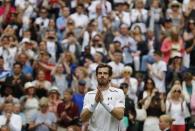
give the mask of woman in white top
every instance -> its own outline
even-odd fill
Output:
[[[119,82],[115,84],[117,84],[126,83],[128,84],[128,91],[127,96],[128,94],[129,98],[133,99],[135,104],[137,103],[137,97],[136,95],[138,83],[136,79],[132,77],[131,76],[133,72],[132,68],[129,66],[125,66],[122,71],[122,78],[117,81]]]
[[[169,91],[168,97],[166,101],[166,113],[171,115],[169,116],[171,116],[173,120],[174,119],[171,129],[171,131],[185,131],[185,115],[187,108],[186,103],[184,99],[183,93],[181,89],[182,89],[180,85],[173,85],[173,88],[172,86],[170,93]]]
[[[26,118],[26,122],[28,123],[30,122],[33,115],[37,112],[39,105],[38,99],[35,96],[35,87],[33,83],[31,82],[27,82],[26,84],[25,82],[25,86],[24,88],[26,95],[21,98],[21,100],[20,100],[23,107],[24,113]]]

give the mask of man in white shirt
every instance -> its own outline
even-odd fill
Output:
[[[69,17],[74,21],[76,28],[81,27],[82,28],[86,27],[89,21],[89,20],[88,16],[84,14],[84,5],[82,4],[78,4],[77,8],[76,13],[73,14]]]
[[[113,74],[112,78],[114,79],[118,79],[121,78],[121,74],[124,67],[124,65],[125,64],[121,63],[122,59],[122,52],[117,50],[117,51],[114,52],[114,59],[110,62],[107,64],[111,66],[113,70]]]
[[[112,74],[112,69],[109,65],[101,64],[96,68],[96,75],[98,83],[98,86],[96,90],[88,92],[85,96],[83,110],[81,114],[81,119],[84,123],[85,122],[89,120],[89,126],[88,130],[91,131],[116,131],[120,130],[119,127],[120,121],[123,117],[124,116],[125,98],[123,91],[120,89],[110,87],[110,82]]]
[[[21,131],[22,125],[22,120],[20,116],[16,114],[13,113],[13,107],[14,107],[12,102],[6,101],[4,104],[3,109],[3,113],[4,114],[0,115],[0,128],[3,128],[1,127],[5,128],[5,127],[9,129],[7,130],[14,131]]]
[[[154,54],[155,63],[151,65],[152,64],[148,64],[149,73],[151,77],[154,81],[156,87],[160,93],[165,93],[165,79],[166,73],[165,73],[167,70],[167,66],[165,62],[163,61],[161,57],[162,53],[159,51],[155,51]]]

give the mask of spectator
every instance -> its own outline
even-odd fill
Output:
[[[151,65],[151,64],[146,65],[148,66],[148,68],[150,77],[154,80],[156,88],[157,88],[160,93],[164,93],[166,92],[165,87],[165,79],[166,75],[165,72],[167,71],[167,67],[165,62],[163,61],[162,60],[162,55],[160,51],[156,51],[154,54],[155,63]]]
[[[52,72],[52,80],[53,86],[54,84],[57,88],[58,86],[58,91],[59,91],[61,98],[63,95],[63,93],[68,87],[67,74],[64,73],[64,68],[62,64],[57,64]]]
[[[159,118],[162,113],[165,112],[165,105],[164,98],[163,94],[160,94],[155,88],[152,92],[151,96],[146,98],[145,103],[144,101],[144,106],[143,106],[147,113],[147,117],[144,123],[144,127],[143,130],[146,131],[158,131],[160,130],[159,125]]]
[[[13,108],[14,107],[13,103],[9,101],[10,102],[6,101],[3,106],[3,113],[4,114],[0,115],[0,127],[5,126],[6,126],[8,130],[21,131],[22,127],[22,120],[20,116],[14,113]]]
[[[39,106],[39,102],[35,95],[35,85],[31,82],[26,82],[24,88],[25,92],[25,96],[23,96],[20,100],[24,115],[25,115],[26,120],[26,124],[30,124],[28,123],[33,119],[31,119],[33,116],[38,110]]]
[[[160,121],[159,125],[161,130],[164,131],[171,131],[172,120],[170,116],[168,115],[161,115],[160,117]]]
[[[29,126],[29,130],[35,129],[33,130],[37,131],[43,131],[56,130],[57,128],[56,124],[57,120],[57,119],[54,113],[48,111],[48,99],[44,97],[42,98],[41,98],[39,103],[40,109],[40,111],[39,111],[33,115],[32,121],[30,122]]]
[[[173,85],[173,86],[170,91],[168,95],[168,97],[166,101],[166,113],[169,114],[170,114],[171,118],[174,119],[173,123],[171,127],[171,131],[185,131],[186,126],[185,125],[185,113],[187,109],[186,103],[183,97],[183,93],[181,89],[182,89],[181,86],[177,85]]]
[[[75,131],[79,130],[79,110],[78,108],[72,100],[73,91],[71,89],[67,89],[64,93],[64,101],[58,105],[57,110],[57,112],[59,120],[59,125],[58,130],[61,131],[65,129],[65,127],[68,131],[73,130],[77,130]]]
[[[88,88],[86,86],[86,81],[84,80],[79,80],[78,83],[77,90],[74,94],[73,92],[73,98],[72,99],[74,103],[78,106],[79,110],[79,115],[81,113],[83,106],[83,102],[85,94],[88,90]]]
[[[49,109],[47,109],[51,112],[55,113],[56,116],[57,114],[57,108],[60,102],[61,103],[62,102],[60,98],[60,94],[58,88],[59,87],[53,86],[52,86],[48,93],[48,98],[49,102],[48,106],[49,104]]]
[[[184,44],[182,38],[180,37],[178,28],[174,27],[173,27],[171,31],[171,33],[170,37],[165,38],[165,41],[164,39],[161,47],[161,51],[163,54],[163,59],[166,63],[170,62],[168,61],[175,56],[177,55],[175,54],[181,53],[181,56],[183,56],[184,50]]]
[[[46,98],[49,88],[50,90],[51,84],[51,82],[47,81],[45,78],[45,74],[43,70],[39,70],[38,74],[37,75],[37,79],[33,81],[34,86],[35,84],[36,90],[36,94],[38,97],[39,98],[43,97],[44,95]]]
[[[13,95],[18,98],[20,98],[23,94],[24,93],[23,90],[24,82],[25,84],[26,80],[23,74],[22,73],[22,65],[19,63],[15,63],[13,66],[13,74],[10,76],[6,78],[5,84],[9,84],[13,89],[14,93],[13,91],[14,94]]]

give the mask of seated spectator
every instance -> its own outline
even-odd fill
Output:
[[[183,74],[186,73],[187,69],[187,68],[182,65],[182,57],[180,53],[176,55],[172,60],[172,61],[168,67],[166,75],[166,83],[169,87],[170,85],[170,83],[175,79],[181,79],[183,78]]]
[[[24,93],[23,90],[24,82],[25,84],[26,80],[22,72],[22,65],[19,63],[15,63],[13,66],[13,74],[10,76],[6,78],[5,84],[9,84],[13,90],[13,95],[18,98],[20,98],[23,94]]]
[[[36,90],[36,95],[40,98],[44,96],[47,96],[48,90],[50,89],[51,85],[51,83],[45,79],[45,72],[43,70],[39,70],[38,74],[37,75],[37,79],[33,81],[34,86],[35,84]]]
[[[33,115],[32,120],[29,124],[29,128],[27,129],[31,130],[40,131],[45,131],[56,130],[57,128],[56,124],[57,120],[57,119],[54,113],[51,112],[50,113],[48,109],[49,105],[48,105],[49,100],[47,98],[43,97],[40,100],[39,104],[40,108],[40,111],[39,111]]]
[[[22,127],[22,118],[18,115],[14,113],[12,112],[14,112],[13,107],[14,109],[14,105],[13,103],[9,101],[5,101],[4,105],[3,106],[3,113],[4,114],[0,115],[0,127],[5,126],[6,126],[8,130],[15,131],[21,131]]]
[[[76,91],[77,90],[74,94],[73,92],[73,98],[72,99],[74,103],[78,106],[79,110],[79,115],[81,113],[83,106],[83,102],[86,91],[87,93],[86,81],[84,80],[80,80],[79,79],[78,84]]]
[[[52,86],[48,93],[49,105],[49,111],[54,113],[57,114],[57,108],[59,104],[59,103],[63,102],[60,100],[60,94],[58,88],[59,87],[53,86]]]
[[[26,119],[26,123],[29,124],[29,122],[30,122],[33,115],[37,112],[39,107],[39,102],[37,97],[36,99],[35,92],[35,85],[31,82],[27,82],[28,83],[25,83],[24,89],[25,95],[23,97],[22,96],[20,100],[24,115],[25,115]]]
[[[59,125],[58,130],[61,131],[65,130],[66,127],[67,131],[73,131],[71,130],[79,131],[79,109],[72,100],[73,91],[71,89],[67,89],[64,93],[64,99],[63,99],[64,101],[58,105],[57,110],[58,119],[59,119],[58,123]]]
[[[15,104],[14,105],[14,111],[13,112],[21,117],[22,121],[22,131],[25,131],[27,127],[26,118],[24,112],[22,110],[21,104],[17,103]]]
[[[65,70],[62,64],[60,63],[61,64],[57,64],[51,74],[52,74],[52,80],[53,86],[54,84],[57,88],[58,86],[58,92],[60,93],[60,97],[63,97],[63,93],[68,87],[68,85],[67,74],[64,73],[64,69]]]

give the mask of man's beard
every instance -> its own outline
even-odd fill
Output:
[[[98,83],[98,85],[102,87],[103,86],[107,86],[109,82],[109,81],[104,82],[104,81],[99,80]]]

